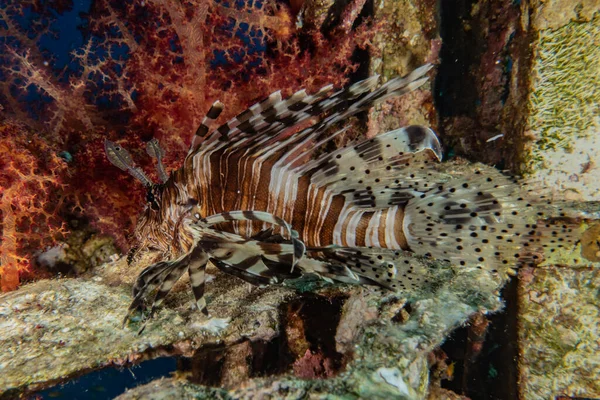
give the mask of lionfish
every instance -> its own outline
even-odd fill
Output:
[[[205,297],[205,268],[209,262],[221,270],[255,285],[267,285],[308,274],[315,274],[329,281],[375,285],[395,291],[411,292],[428,284],[428,265],[416,256],[441,260],[457,265],[485,268],[494,273],[505,273],[514,267],[537,258],[541,247],[561,247],[573,241],[570,227],[537,226],[534,206],[525,197],[519,181],[496,170],[476,171],[470,176],[448,176],[437,171],[434,166],[442,160],[442,147],[435,133],[427,127],[410,125],[325,153],[320,150],[348,128],[345,123],[349,118],[391,97],[405,94],[423,85],[431,65],[424,65],[406,76],[392,79],[379,86],[377,75],[336,91],[331,84],[310,95],[303,89],[284,99],[278,91],[212,131],[211,126],[223,111],[223,104],[215,101],[197,130],[182,167],[167,176],[161,162],[163,152],[155,139],[147,143],[148,154],[157,160],[160,184],[155,184],[134,164],[127,150],[107,140],[105,146],[107,157],[116,166],[130,173],[148,188],[147,206],[136,227],[135,236],[140,245],[137,250],[152,249],[161,251],[163,260],[144,269],[135,282],[132,302],[124,322],[157,289],[147,321],[151,318],[179,278],[188,271],[197,308],[208,315]],[[543,240],[544,235],[556,240]]]

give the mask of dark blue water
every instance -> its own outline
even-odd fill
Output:
[[[112,399],[131,388],[148,383],[153,380],[163,377],[168,376],[177,369],[177,358],[173,357],[164,357],[143,362],[137,365],[126,368],[108,368],[93,372],[72,380],[64,384],[60,384],[42,391],[30,396],[30,399],[50,399],[97,400]]]

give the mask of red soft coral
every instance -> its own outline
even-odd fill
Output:
[[[0,247],[0,282],[2,291],[14,290],[18,285],[20,273],[29,267],[28,259],[25,255],[51,243],[65,233],[62,221],[58,218],[57,211],[61,209],[64,198],[62,194],[61,176],[65,169],[65,163],[49,149],[47,142],[28,131],[22,126],[5,121],[0,127],[0,154],[4,154],[0,162],[0,204],[2,240]]]
[[[123,248],[143,202],[144,189],[105,159],[102,143],[107,136],[132,150],[133,156],[147,170],[149,160],[140,142],[157,136],[167,153],[165,160],[169,170],[178,167],[204,114],[217,98],[227,106],[219,121],[232,117],[256,101],[279,89],[286,95],[301,88],[313,91],[329,83],[344,84],[355,67],[351,57],[356,47],[367,45],[374,32],[366,23],[353,27],[365,0],[352,0],[340,15],[337,27],[324,29],[318,24],[307,23],[303,30],[294,24],[295,17],[286,4],[273,0],[259,2],[200,0],[93,0],[85,31],[86,43],[72,53],[72,63],[60,70],[52,68],[52,58],[41,49],[40,40],[44,35],[53,35],[51,24],[58,14],[68,9],[64,4],[41,6],[37,0],[6,0],[0,7],[0,86],[0,102],[6,109],[3,115],[12,115],[37,133],[5,124],[2,144],[23,162],[10,164],[2,178],[2,223],[4,238],[2,246],[3,290],[16,287],[15,265],[25,265],[32,250],[48,242],[61,232],[60,217],[76,210],[87,216],[95,227],[114,236]],[[18,229],[28,223],[16,217],[27,212],[34,216],[28,229],[36,234],[28,237]],[[67,186],[69,198],[54,193],[50,196],[51,188]],[[29,13],[37,16],[27,30],[20,21]],[[63,151],[69,160],[68,167],[56,156]],[[48,231],[40,230],[40,223],[49,227]]]

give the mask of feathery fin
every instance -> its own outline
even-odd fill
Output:
[[[209,259],[206,253],[197,245],[190,254],[190,260],[188,266],[188,272],[193,293],[195,298],[197,309],[208,317],[208,313],[206,305],[206,299],[204,298],[205,280],[205,273],[206,265]]]
[[[148,178],[140,168],[136,168],[130,153],[122,147],[107,139],[106,138],[104,143],[105,149],[105,153],[110,162],[121,170],[126,171],[145,186],[148,187],[153,185],[152,181]]]
[[[163,184],[168,180],[168,175],[165,170],[162,161],[164,155],[164,151],[161,147],[157,139],[154,138],[147,142],[146,149],[147,153],[153,158],[156,159],[156,165],[159,177],[159,178]]]
[[[346,198],[346,205],[364,208],[386,208],[396,205],[402,205],[426,188],[431,172],[423,171],[427,165],[439,162],[442,156],[441,146],[436,136],[431,129],[419,126],[411,126],[392,131],[335,151],[308,163],[300,169],[301,174],[311,174],[311,182],[317,187],[323,187],[335,194],[343,194]]]

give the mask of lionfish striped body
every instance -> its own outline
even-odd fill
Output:
[[[329,85],[311,95],[302,90],[283,100],[278,91],[213,131],[209,124],[221,114],[222,103],[215,103],[198,130],[182,167],[168,178],[160,166],[163,185],[154,186],[134,164],[125,150],[107,141],[105,150],[112,163],[131,173],[149,187],[149,204],[135,231],[141,248],[159,249],[166,259],[145,269],[137,279],[131,310],[140,306],[154,288],[159,288],[153,304],[151,315],[178,279],[188,270],[199,309],[206,313],[204,295],[204,268],[209,261],[221,270],[255,284],[274,283],[306,273],[314,273],[331,280],[379,285],[393,290],[412,290],[426,284],[429,272],[425,264],[410,255],[418,255],[505,272],[531,255],[528,246],[542,246],[531,206],[521,195],[522,191],[516,181],[495,171],[468,177],[448,177],[431,166],[442,159],[441,146],[434,132],[422,126],[405,127],[316,157],[316,152],[347,128],[329,132],[350,117],[387,98],[404,94],[422,85],[431,66],[423,66],[405,77],[393,79],[376,89],[378,79],[374,77],[337,91]],[[154,140],[148,144],[148,153],[160,161],[162,152]],[[558,233],[570,240],[567,228]]]

